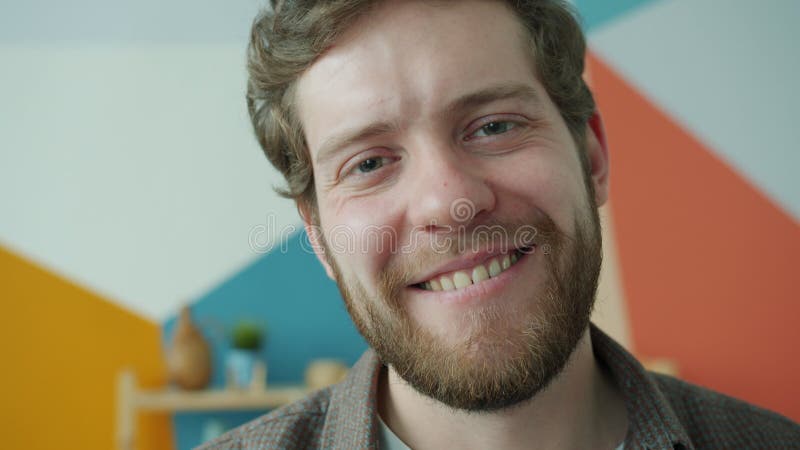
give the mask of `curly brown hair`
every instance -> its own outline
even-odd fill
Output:
[[[272,0],[272,8],[261,12],[253,23],[248,51],[249,78],[246,98],[251,119],[259,144],[271,162],[285,176],[287,187],[275,189],[280,195],[293,199],[314,210],[316,205],[313,171],[301,124],[294,110],[295,83],[302,74],[357,19],[370,11],[380,1],[374,0]],[[514,11],[528,33],[536,73],[559,110],[579,148],[583,148],[586,124],[595,110],[594,98],[583,79],[585,48],[585,39],[574,12],[568,4],[560,0],[506,0],[507,5]],[[584,170],[589,170],[585,152],[580,150]]]

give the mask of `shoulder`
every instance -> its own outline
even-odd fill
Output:
[[[249,450],[269,448],[275,449],[360,448],[378,448],[375,433],[377,428],[375,404],[376,400],[377,382],[382,366],[373,351],[368,349],[349,371],[347,377],[339,383],[311,394],[300,401],[273,411],[214,440],[201,446],[199,450]]]
[[[781,415],[722,394],[664,375],[652,374],[662,392],[697,448],[797,448],[800,444],[800,425]]]
[[[219,437],[201,446],[196,450],[242,450],[272,448],[287,448],[298,449],[319,447],[319,442],[331,397],[331,387],[315,392],[303,399],[275,410],[250,422],[230,431]]]

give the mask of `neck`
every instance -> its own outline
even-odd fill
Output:
[[[591,338],[587,330],[564,368],[547,388],[528,401],[505,410],[486,413],[471,413],[455,410],[420,394],[409,385],[390,367],[381,376],[378,405],[382,419],[397,436],[410,447],[416,450],[447,448],[480,449],[486,448],[505,449],[530,449],[533,442],[540,449],[583,449],[587,448],[614,449],[624,438],[627,428],[627,416],[621,395],[597,364],[592,351]]]

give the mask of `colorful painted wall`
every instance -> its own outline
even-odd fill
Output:
[[[0,296],[5,312],[0,319],[0,347],[5,363],[0,375],[0,394],[4,399],[0,427],[10,447],[108,449],[114,446],[115,376],[124,368],[133,368],[143,386],[161,386],[165,378],[161,343],[171,335],[174,315],[188,302],[214,349],[215,385],[222,384],[221,368],[227,348],[226,330],[241,317],[261,317],[269,323],[271,337],[263,353],[269,364],[269,382],[299,381],[309,359],[332,356],[351,364],[366,346],[350,324],[336,290],[308,251],[294,206],[271,191],[281,178],[271,169],[252,138],[243,101],[245,43],[258,2],[178,1],[105,2],[81,0],[67,4],[45,1],[0,5]],[[590,38],[589,77],[605,120],[612,158],[612,203],[603,212],[607,246],[597,321],[641,356],[674,359],[682,377],[800,419],[800,363],[792,350],[800,335],[792,320],[800,316],[796,278],[800,248],[800,184],[793,172],[800,164],[792,118],[800,93],[793,84],[800,69],[800,54],[794,48],[800,4],[790,0],[764,2],[693,0],[631,0],[608,2],[576,0]],[[142,449],[190,448],[201,441],[202,429],[212,421],[230,427],[256,414],[140,415],[138,441]]]

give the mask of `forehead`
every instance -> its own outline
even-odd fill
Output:
[[[502,1],[461,0],[447,2],[385,1],[349,28],[331,49],[321,56],[298,80],[296,95],[298,113],[312,154],[324,138],[340,129],[352,128],[377,117],[390,121],[404,122],[429,116],[459,97],[491,86],[528,84],[537,85],[525,32],[515,15]]]

